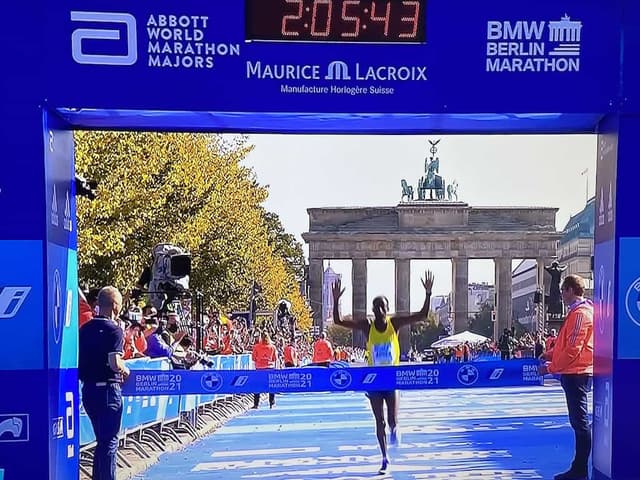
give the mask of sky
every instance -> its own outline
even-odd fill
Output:
[[[417,180],[424,174],[424,159],[429,153],[429,141],[441,140],[438,146],[440,173],[447,183],[457,179],[459,200],[473,206],[535,206],[559,208],[556,219],[556,229],[562,230],[571,216],[579,212],[595,191],[596,135],[516,136],[400,136],[250,135],[249,140],[255,147],[243,163],[255,171],[259,183],[268,186],[269,196],[264,207],[278,214],[286,230],[303,243],[306,255],[308,249],[301,236],[308,228],[307,207],[394,206],[401,200],[401,180],[405,179],[416,189]],[[434,261],[417,260],[411,262],[411,309],[419,310],[425,295],[419,279],[427,267],[433,271],[435,276],[434,294],[447,295],[451,289],[451,262],[446,260]],[[394,266],[392,260],[368,261],[368,306],[376,294],[386,294],[394,310]],[[470,260],[468,281],[494,283],[493,261],[489,260]],[[343,314],[351,311],[351,262],[333,260],[331,268],[341,274],[346,288],[342,310]]]

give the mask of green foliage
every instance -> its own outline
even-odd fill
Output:
[[[493,306],[491,302],[486,302],[481,305],[480,311],[475,314],[470,326],[470,331],[477,334],[490,338],[493,337],[494,322],[492,320],[492,316]]]
[[[299,291],[291,260],[295,246],[287,244],[287,237],[277,217],[264,211],[261,205],[268,195],[266,188],[259,185],[252,170],[242,166],[241,162],[252,149],[242,137],[226,141],[219,135],[125,132],[76,132],[76,169],[79,174],[99,181],[98,198],[93,202],[78,198],[79,254],[79,274],[82,281],[93,286],[111,284],[127,291],[134,285],[142,269],[150,264],[153,245],[163,242],[174,243],[191,251],[193,261],[190,287],[204,292],[205,305],[213,304],[224,310],[247,308],[251,285],[254,279],[263,286],[262,304],[258,308],[274,308],[279,298],[289,299],[302,327],[310,323],[309,311]]]
[[[268,241],[274,252],[274,254],[284,259],[288,269],[298,282],[304,281],[304,274],[305,258],[302,244],[295,239],[295,236],[286,232],[277,214],[263,210],[264,221],[268,232]]]
[[[438,340],[439,336],[442,332],[442,328],[440,325],[435,312],[430,311],[427,318],[427,321],[413,324],[411,328],[411,344],[416,351],[420,352],[429,348],[432,343]]]
[[[337,346],[352,346],[353,342],[353,334],[352,330],[338,325],[332,324],[327,327],[327,337],[334,347]],[[348,316],[344,318],[347,319]]]

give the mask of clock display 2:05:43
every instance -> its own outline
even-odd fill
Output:
[[[425,0],[246,0],[246,30],[247,40],[295,41],[314,42],[393,43],[422,43],[425,39]]]

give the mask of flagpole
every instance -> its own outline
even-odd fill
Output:
[[[588,201],[589,197],[589,180],[588,173],[589,169],[587,168],[581,172],[581,176],[586,175],[586,182],[585,201],[585,206]]]

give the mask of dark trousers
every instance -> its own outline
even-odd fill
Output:
[[[82,389],[82,402],[85,410],[92,424],[96,439],[96,446],[94,454],[92,473],[92,480],[116,480],[116,456],[118,444],[118,435],[121,425],[123,407],[121,389],[120,384],[112,383],[97,387],[95,383],[85,383]]]
[[[589,422],[587,396],[592,387],[592,376],[585,374],[563,374],[561,377],[561,384],[565,394],[567,404],[570,423],[574,431],[575,437],[575,456],[571,466],[571,471],[581,475],[587,475],[588,471],[588,461],[591,451],[592,443],[591,428]]]
[[[254,407],[258,407],[260,402],[260,394],[254,394]],[[275,403],[275,393],[269,393],[269,403],[272,407]]]
[[[509,360],[511,359],[511,355],[510,351],[501,351],[501,360]]]

